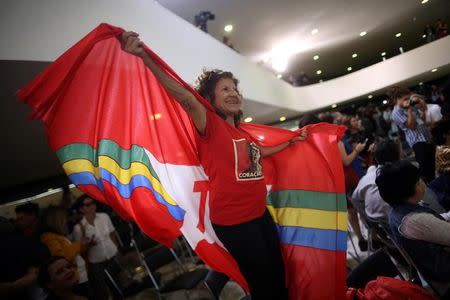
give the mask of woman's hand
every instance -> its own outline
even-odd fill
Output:
[[[295,137],[290,140],[290,144],[292,144],[298,141],[303,141],[307,139],[308,133],[306,129],[305,129],[301,131],[300,131],[299,135]]]
[[[365,144],[359,143],[354,147],[354,149],[358,154],[362,152],[364,150],[365,146]]]
[[[143,49],[144,43],[139,39],[139,35],[137,33],[131,31],[125,32],[121,35],[121,49],[129,53],[142,58],[145,54],[144,47]]]

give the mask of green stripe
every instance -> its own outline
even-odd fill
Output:
[[[345,194],[330,193],[300,190],[285,190],[281,191],[274,191],[270,192],[267,198],[267,205],[271,205],[276,208],[290,207],[297,208],[307,208],[334,211],[347,211],[346,200]]]
[[[93,148],[91,145],[83,143],[76,143],[67,145],[59,149],[56,153],[62,164],[68,161],[76,159],[85,159],[91,161],[95,167],[98,167],[98,156],[107,156],[117,162],[122,169],[129,169],[132,162],[139,162],[146,165],[153,177],[155,177],[159,182],[159,178],[154,170],[146,153],[143,147],[140,147],[133,144],[130,150],[123,150],[115,141],[103,139],[104,140],[100,140],[99,145],[97,149]]]

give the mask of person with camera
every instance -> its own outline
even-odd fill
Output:
[[[419,163],[422,176],[426,182],[432,181],[435,177],[435,146],[432,142],[431,134],[429,129],[426,124],[426,115],[418,107],[421,102],[410,96],[413,95],[409,89],[398,86],[394,86],[389,89],[387,93],[392,102],[396,103],[391,116],[392,121],[404,132],[406,140],[409,145],[413,150],[415,154],[415,160]]]

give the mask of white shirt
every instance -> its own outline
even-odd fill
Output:
[[[440,121],[442,118],[441,108],[439,105],[435,104],[427,104],[427,110],[425,115],[427,124],[428,123],[434,123]]]
[[[367,171],[366,175],[363,176],[360,180],[352,195],[351,199],[356,207],[364,207],[367,216],[372,219],[388,223],[388,216],[391,208],[381,197],[378,190],[378,187],[375,182],[377,174],[377,171],[380,167],[371,166]]]
[[[445,246],[450,246],[450,224],[446,221],[439,219],[433,215],[428,213],[414,213],[414,212],[407,215],[403,218],[401,223],[399,227],[399,232],[404,236],[410,239],[422,240],[438,244]]]
[[[93,225],[87,222],[85,216],[80,222],[85,228],[85,237],[96,242],[96,244],[90,247],[87,255],[89,263],[97,263],[105,261],[113,257],[117,254],[118,250],[116,246],[109,235],[116,230],[115,229],[108,215],[104,213],[97,213]],[[80,224],[77,224],[74,228],[73,233],[74,239],[80,241],[82,236]]]

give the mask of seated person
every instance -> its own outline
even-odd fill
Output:
[[[14,230],[14,225],[5,218],[0,217],[0,299],[7,299],[11,300],[20,299],[28,299],[34,297],[38,297],[43,291],[38,287],[36,283],[38,271],[38,266],[50,256],[48,249],[36,241],[27,238],[20,233]]]
[[[15,209],[16,218],[15,219],[15,225],[18,231],[19,231],[27,238],[38,240],[39,238],[38,226],[39,224],[39,206],[35,203],[29,202],[24,204],[18,205]]]
[[[49,294],[46,300],[86,300],[88,299],[75,293],[74,290],[79,281],[79,277],[76,266],[63,257],[53,256],[46,261],[39,269],[38,282],[43,288],[47,290]]]
[[[439,282],[450,282],[450,252],[445,248],[450,247],[450,224],[441,216],[429,208],[419,205],[426,188],[424,181],[420,177],[420,170],[408,161],[399,161],[392,164],[388,164],[381,168],[376,180],[380,195],[392,208],[389,218],[390,229],[394,239],[405,249],[417,265],[419,269],[426,278]]]
[[[437,199],[442,206],[447,210],[450,210],[450,140],[450,118],[445,120],[440,120],[432,130],[433,141],[438,145],[436,152],[436,157],[435,159],[437,171],[440,175],[429,184],[429,188],[433,190],[437,196]]]
[[[375,182],[377,172],[385,163],[392,163],[400,159],[400,148],[398,144],[391,140],[383,140],[376,143],[374,147],[373,154],[376,165],[369,168],[366,174],[360,180],[351,197],[352,203],[359,209],[364,209],[365,213],[369,220],[385,223],[388,224],[388,215],[391,209],[391,208],[381,197],[379,193],[378,188]]]
[[[83,294],[87,296],[89,291],[87,270],[85,261],[81,254],[86,253],[90,246],[90,241],[87,240],[84,235],[84,230],[81,230],[80,239],[79,241],[70,241],[67,237],[67,215],[65,209],[61,207],[49,206],[43,215],[43,232],[41,236],[41,240],[48,248],[52,256],[59,256],[63,257],[71,263],[78,267],[78,271],[80,279],[79,289],[84,291]]]

